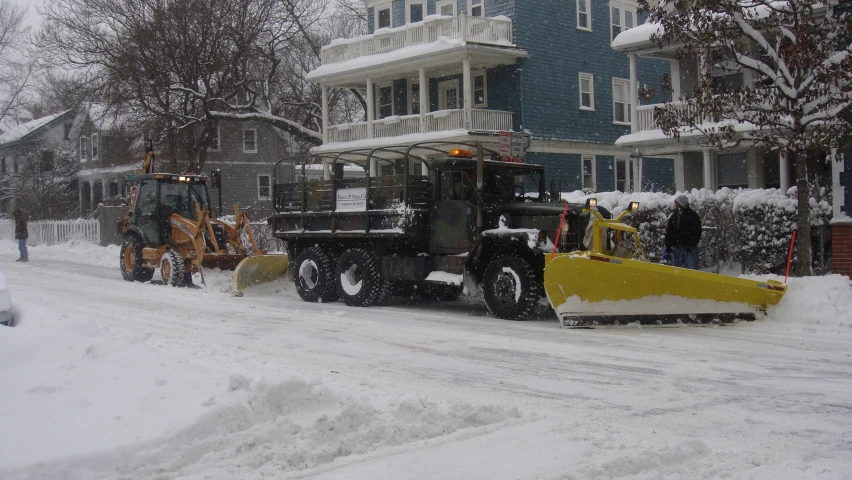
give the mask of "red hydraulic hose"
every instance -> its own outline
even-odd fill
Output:
[[[797,234],[797,230],[793,230],[788,256],[788,258],[785,275],[784,283],[787,283],[793,252],[793,250]]]

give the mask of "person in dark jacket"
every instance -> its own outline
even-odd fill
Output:
[[[696,212],[690,208],[688,199],[684,194],[675,198],[675,212],[669,217],[665,235],[665,257],[671,256],[673,266],[682,267],[698,270],[699,266],[699,251],[698,247],[702,232],[701,220]]]
[[[20,256],[16,261],[23,262],[28,262],[28,253],[26,244],[28,237],[27,221],[20,209],[13,210],[13,216],[15,223],[15,239],[18,240]]]

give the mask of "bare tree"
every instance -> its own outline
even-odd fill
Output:
[[[76,151],[71,141],[65,141],[58,145],[45,145],[42,140],[23,141],[6,152],[3,162],[3,181],[0,185],[0,202],[14,202],[15,206],[24,210],[30,219],[57,219],[68,218],[74,214],[78,204],[78,193],[75,175],[77,171]]]
[[[313,51],[316,46],[313,39],[306,38],[325,13],[325,2],[320,0],[182,0],[167,2],[159,0],[50,0],[42,10],[43,26],[35,38],[46,62],[84,74],[102,96],[114,104],[131,103],[146,120],[155,120],[165,127],[167,148],[172,159],[179,150],[188,155],[190,162],[179,167],[196,170],[201,168],[217,121],[261,120],[280,128],[299,141],[313,146],[321,141],[313,99],[292,99],[304,95],[281,77],[292,50],[307,46]]]
[[[649,21],[658,23],[662,28],[651,38],[660,46],[678,46],[681,58],[698,58],[702,67],[699,81],[693,90],[682,97],[687,106],[669,104],[656,112],[659,123],[667,134],[676,137],[688,132],[699,132],[708,144],[723,148],[745,144],[783,152],[795,163],[798,204],[797,275],[811,274],[811,249],[808,158],[819,155],[847,140],[852,133],[849,111],[852,104],[852,20],[849,13],[835,12],[836,0],[819,3],[810,0],[640,0],[640,7],[650,12]],[[753,85],[725,89],[715,84],[711,72],[714,67],[737,72],[747,72],[754,80]]]
[[[32,63],[28,61],[23,51],[23,43],[27,30],[23,24],[26,13],[25,9],[15,5],[9,0],[0,0],[0,120],[16,115],[21,106],[25,90],[28,88],[33,69]]]

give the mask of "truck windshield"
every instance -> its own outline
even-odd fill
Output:
[[[181,182],[179,183],[165,183],[161,184],[160,192],[161,196],[161,207],[169,210],[169,213],[175,213],[184,217],[196,220],[196,204],[203,210],[208,208],[206,192],[206,186],[199,184],[194,184],[187,182]]]
[[[523,169],[507,168],[493,168],[486,170],[484,187],[486,196],[504,203],[515,201],[523,201],[527,199],[538,201],[540,188],[539,190],[540,175],[538,171],[532,171]]]

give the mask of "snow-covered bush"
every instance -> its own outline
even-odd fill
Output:
[[[785,193],[775,189],[734,190],[723,188],[718,191],[694,190],[673,195],[656,192],[624,193],[618,192],[602,192],[587,194],[580,191],[562,194],[564,199],[570,202],[583,203],[589,197],[597,198],[598,204],[617,215],[633,201],[640,201],[640,209],[636,214],[626,217],[624,222],[638,229],[644,249],[651,261],[659,262],[664,249],[665,226],[674,208],[674,197],[684,193],[690,200],[690,205],[699,215],[705,227],[714,227],[704,231],[700,245],[702,268],[711,268],[718,264],[742,263],[744,273],[782,273],[792,232],[795,227],[797,202],[795,187]],[[831,204],[824,188],[814,188],[811,197],[811,224],[823,225],[831,216]]]

